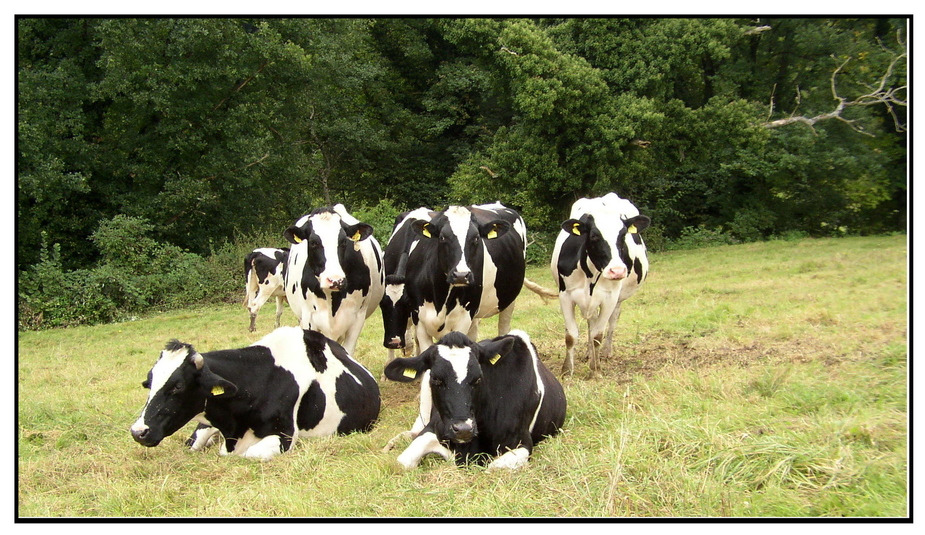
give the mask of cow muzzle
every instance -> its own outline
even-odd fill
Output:
[[[627,278],[627,271],[626,267],[622,266],[616,266],[608,268],[605,272],[603,276],[607,279],[614,280],[621,280]]]
[[[473,281],[473,277],[471,272],[467,271],[453,271],[449,278],[449,282],[452,286],[457,287],[462,287],[469,286]]]
[[[344,286],[345,282],[345,277],[326,277],[323,279],[324,287],[336,292],[342,290]]]
[[[386,341],[385,346],[388,349],[402,349],[405,345],[403,341],[400,337],[396,336]]]
[[[139,428],[133,427],[131,433],[134,440],[140,444],[147,447],[155,447],[161,442],[161,438],[148,427]]]
[[[477,430],[472,420],[466,420],[464,421],[458,421],[451,423],[450,428],[452,435],[452,440],[457,443],[469,443],[477,434]]]

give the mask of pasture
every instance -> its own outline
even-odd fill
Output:
[[[907,236],[779,241],[650,254],[651,271],[645,286],[626,303],[614,340],[615,356],[602,362],[602,374],[590,377],[586,361],[577,355],[575,376],[562,378],[569,405],[563,433],[538,445],[527,469],[493,473],[428,457],[417,470],[403,472],[394,460],[406,443],[386,454],[380,451],[390,438],[409,427],[417,409],[417,386],[381,381],[383,401],[379,424],[368,434],[299,441],[292,452],[265,463],[186,450],[183,444],[194,424],[149,450],[133,442],[128,430],[142,408],[147,392],[140,385],[167,339],[177,338],[203,351],[248,345],[273,329],[273,305],[262,309],[255,333],[248,333],[248,314],[240,304],[188,309],[110,325],[18,333],[17,518],[196,517],[304,518],[527,517],[559,519],[582,517],[908,517],[909,509],[907,318]],[[558,374],[564,356],[563,325],[558,304],[523,290],[512,325],[529,333],[547,365]],[[367,321],[355,357],[380,378],[387,357],[378,312]],[[550,288],[554,287],[546,267],[532,267],[526,276]],[[481,338],[496,335],[495,321],[482,321]],[[287,308],[282,324],[297,324]]]

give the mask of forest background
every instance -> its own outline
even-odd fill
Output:
[[[244,254],[254,248],[286,246],[281,230],[315,207],[339,202],[373,227],[384,246],[395,216],[406,209],[499,201],[522,212],[530,230],[529,262],[548,263],[552,242],[574,199],[616,191],[654,220],[644,239],[651,250],[764,240],[771,237],[818,237],[905,232],[907,211],[907,18],[266,18],[18,18],[17,23],[16,257],[19,330],[111,321],[197,302],[241,300]]]

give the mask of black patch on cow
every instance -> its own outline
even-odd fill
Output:
[[[306,352],[310,362],[315,370],[319,373],[323,373],[327,368],[327,359],[324,352],[330,340],[317,331],[305,330],[303,338],[306,348]]]
[[[301,430],[309,430],[315,428],[320,422],[324,414],[326,403],[326,397],[320,385],[316,380],[312,382],[302,399],[297,415],[298,428]]]

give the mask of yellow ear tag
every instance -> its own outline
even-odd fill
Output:
[[[357,231],[351,238],[352,241],[357,242],[361,239],[361,235],[360,231]]]
[[[630,225],[632,226],[628,227],[627,232],[633,234],[637,233],[637,229],[636,229],[635,225]]]
[[[493,239],[497,238],[498,234],[496,230],[494,229],[493,229],[487,233],[486,238],[489,239]]]
[[[579,235],[580,237],[581,233],[579,229],[580,223],[574,223],[572,229],[573,234],[578,235]]]
[[[501,355],[499,354],[489,359],[489,363],[493,365],[501,358]]]
[[[413,379],[416,377],[417,373],[415,369],[410,368],[406,368],[403,372],[403,376]]]
[[[297,236],[295,235],[293,235],[293,238],[297,244],[302,242],[303,240]]]
[[[429,230],[428,226],[424,226],[423,228],[422,226],[422,233],[425,237],[429,238],[433,237],[432,236]]]
[[[217,385],[212,387],[211,393],[212,395],[217,396],[224,394],[225,391],[223,387],[219,385]]]

